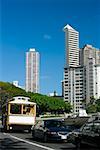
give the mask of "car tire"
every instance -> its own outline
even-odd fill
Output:
[[[79,150],[80,150],[81,146],[81,143],[77,143],[76,145],[76,149]]]
[[[32,135],[33,139],[35,139],[35,135],[34,131],[32,131]]]
[[[47,142],[47,134],[45,132],[43,139],[44,142]]]
[[[78,138],[76,138],[75,141],[76,149],[79,150],[80,150],[81,144],[81,140]]]

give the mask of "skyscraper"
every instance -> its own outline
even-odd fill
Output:
[[[77,67],[79,64],[79,32],[74,29],[69,25],[66,25],[63,29],[65,33],[65,42],[66,56],[66,63],[65,63],[68,68],[68,66]]]
[[[93,98],[98,99],[100,96],[100,50],[96,48],[91,45],[86,45],[81,49],[80,50],[80,64],[85,67],[86,72],[85,73],[86,79],[85,83],[86,81],[86,103],[88,104],[90,101],[91,97],[95,97]]]
[[[84,75],[83,77],[84,71],[84,67],[78,66],[80,67],[73,67],[65,68],[64,71],[64,101],[69,102],[71,103],[69,104],[71,104],[73,108],[73,112],[76,113],[78,113],[80,109],[84,108],[83,107],[82,105],[82,101],[84,98]]]
[[[64,101],[66,101],[70,102],[73,107],[73,111],[74,113],[78,113],[81,108],[83,108],[82,105],[83,96],[84,91],[83,86],[83,80],[84,68],[79,66],[79,32],[72,28],[71,26],[67,25],[63,28],[63,29],[65,33],[65,43],[66,55],[66,59],[64,71]]]
[[[90,101],[91,97],[95,97],[93,98],[98,99],[100,98],[100,64],[96,65],[96,63],[94,62],[96,62],[95,58],[88,58],[88,61],[86,67],[86,103],[88,104]]]
[[[80,111],[80,109],[84,108],[83,101],[84,100],[86,100],[86,104],[88,104],[90,101],[91,97],[93,97],[96,99],[100,98],[100,50],[94,47],[91,46],[93,45],[86,45],[81,49],[79,49],[79,33],[70,26],[68,25],[67,24],[64,28],[65,36],[66,58],[66,61],[64,71],[64,101],[66,101],[70,102],[73,107],[73,112],[75,113],[79,113]]]
[[[85,45],[81,50],[80,48],[80,65],[82,65],[86,66],[88,62],[88,59],[91,58],[95,58],[95,63],[96,65],[100,64],[100,50],[96,48],[91,45],[87,45],[89,44]]]
[[[29,52],[26,52],[26,91],[28,92],[29,91],[34,93],[38,93],[39,91],[39,53],[34,50],[36,49],[30,49]]]

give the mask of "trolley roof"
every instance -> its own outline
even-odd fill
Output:
[[[31,99],[29,97],[17,96],[18,97],[14,97],[8,102],[11,104],[21,104],[30,105],[28,104],[32,105],[35,105],[36,103],[28,101]]]

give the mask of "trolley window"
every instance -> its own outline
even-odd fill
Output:
[[[21,114],[21,105],[13,104],[11,104],[10,113],[13,114]]]

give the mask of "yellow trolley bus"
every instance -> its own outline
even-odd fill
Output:
[[[30,98],[21,96],[16,96],[18,97],[14,97],[7,102],[7,103],[2,106],[2,110],[3,114],[2,115],[2,123],[4,130],[8,131],[11,130],[26,130],[31,131],[31,127],[35,124],[36,116],[36,103],[28,101],[30,100]]]

